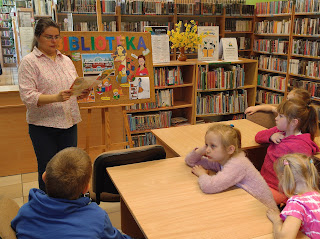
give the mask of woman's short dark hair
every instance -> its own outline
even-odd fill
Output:
[[[60,34],[60,29],[58,24],[51,19],[49,18],[42,18],[38,20],[35,27],[34,36],[31,52],[33,50],[34,46],[38,47],[38,42],[37,40],[44,31],[49,27],[54,27],[58,29]]]

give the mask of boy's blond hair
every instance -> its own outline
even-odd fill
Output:
[[[46,189],[48,196],[56,198],[60,198],[72,200],[77,199],[83,192],[87,186],[91,178],[92,170],[91,160],[88,154],[83,150],[79,148],[71,147],[62,150],[55,155],[49,162],[46,167],[46,175],[45,179]]]
[[[212,132],[217,135],[220,136],[222,145],[223,145],[226,150],[228,147],[232,145],[235,146],[235,150],[233,154],[231,155],[235,155],[242,151],[241,148],[241,134],[239,130],[231,125],[219,124],[213,124],[213,125],[209,127],[206,133],[207,134],[210,132]]]
[[[319,175],[317,170],[314,164],[312,159],[303,154],[297,153],[292,154],[288,154],[283,156],[277,160],[274,164],[274,169],[278,177],[279,181],[279,189],[282,190],[287,197],[291,197],[295,194],[296,184],[296,180],[304,180],[309,188],[311,188],[315,191],[319,191],[318,185],[319,181]]]

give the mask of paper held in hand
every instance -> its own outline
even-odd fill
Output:
[[[115,72],[115,69],[108,69],[106,70],[105,70],[98,75],[98,76],[99,77],[95,76],[77,77],[70,88],[71,89],[73,90],[73,95],[78,96],[80,96],[84,90],[93,88],[100,84],[106,78]]]

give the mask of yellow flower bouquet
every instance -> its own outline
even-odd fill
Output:
[[[194,20],[191,20],[189,25],[188,23],[184,24],[185,28],[185,32],[181,32],[181,30],[182,22],[180,21],[176,24],[174,25],[176,26],[175,30],[168,31],[169,39],[172,43],[171,48],[180,48],[180,52],[186,50],[190,49],[191,51],[195,51],[198,47],[198,46],[202,41],[202,39],[208,34],[206,33],[205,33],[198,35],[197,30],[198,29],[196,24]]]

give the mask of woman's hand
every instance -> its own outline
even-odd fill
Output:
[[[197,165],[192,168],[192,173],[199,177],[202,175],[207,174],[208,174],[208,171],[205,169],[200,165]]]
[[[84,99],[88,97],[90,92],[90,89],[86,89],[82,91],[80,96],[77,97],[78,101],[80,99]]]
[[[279,144],[284,137],[285,139],[285,137],[282,133],[278,132],[276,133],[274,133],[270,138],[271,141],[276,144]]]
[[[66,90],[62,91],[57,94],[57,102],[63,102],[69,100],[73,93],[71,89]]]

